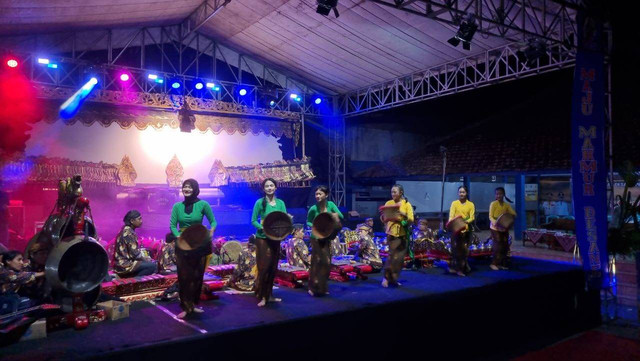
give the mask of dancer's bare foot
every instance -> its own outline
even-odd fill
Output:
[[[314,292],[312,290],[308,290],[309,295],[314,296],[315,296]]]
[[[266,305],[267,301],[266,299],[262,299],[258,304],[258,307],[264,307]]]
[[[387,279],[385,279],[387,278],[383,279],[381,283],[382,287],[387,288],[388,288],[389,284]]]
[[[198,313],[204,313],[204,310],[202,308],[198,307],[194,307],[193,312]]]
[[[282,300],[281,298],[273,297],[271,297],[270,301],[273,302],[281,302]]]
[[[461,271],[459,271],[455,273],[457,274],[457,275],[461,277],[466,277],[466,275]]]
[[[498,267],[502,270],[508,270],[509,268],[505,266],[500,266]]]
[[[182,311],[184,312],[179,313],[176,317],[179,319],[184,319],[188,313],[186,311]]]
[[[449,273],[454,274],[456,273],[456,270],[452,268],[449,268],[448,271]]]
[[[490,266],[490,270],[491,269],[495,271],[498,271],[500,268],[497,266],[493,264],[491,264]]]

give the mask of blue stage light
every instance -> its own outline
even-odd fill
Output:
[[[290,98],[295,100],[295,99],[299,97],[296,93],[291,93],[290,96]]]
[[[318,105],[321,104],[322,100],[320,97],[317,97],[314,102],[317,106]]]
[[[212,89],[216,87],[215,83],[209,82],[207,84],[206,82],[206,87],[210,89]]]
[[[274,100],[271,100],[269,103],[269,104],[271,107],[275,107],[275,103],[276,104]]]
[[[175,80],[171,85],[173,89],[179,89],[181,85],[179,82],[175,82]]]
[[[68,119],[74,116],[77,112],[86,98],[88,97],[90,93],[98,82],[98,78],[93,77],[92,78],[61,105],[59,112],[60,117],[64,119]]]
[[[46,65],[50,63],[50,60],[46,58],[38,58],[38,62],[39,64],[43,64]]]
[[[243,88],[239,90],[239,95],[244,96],[247,94],[247,90]]]
[[[203,89],[204,85],[202,82],[197,82],[195,85],[195,87],[198,91],[199,90]]]

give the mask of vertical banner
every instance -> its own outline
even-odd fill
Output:
[[[572,104],[572,187],[576,232],[588,284],[592,288],[600,288],[608,283],[607,270],[607,217],[606,192],[605,133],[604,94],[604,58],[602,43],[602,24],[580,11],[577,16],[578,32],[578,49],[575,68]]]

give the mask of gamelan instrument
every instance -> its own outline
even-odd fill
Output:
[[[267,237],[268,238],[275,241],[281,241],[291,234],[293,227],[292,221],[290,216],[286,213],[278,211],[275,211],[270,213],[263,219],[262,223],[264,232]]]
[[[496,228],[501,231],[506,231],[510,229],[513,225],[515,221],[515,216],[509,213],[505,213],[496,219]]]
[[[446,225],[447,230],[453,234],[457,234],[461,232],[466,229],[467,224],[461,216],[457,216],[449,221]]]
[[[392,205],[384,206],[379,207],[379,212],[385,221],[396,221],[401,220],[401,216],[399,212],[400,208],[400,205],[396,204]]]
[[[337,236],[340,231],[342,226],[336,214],[332,213],[322,213],[316,216],[312,224],[312,233],[313,237],[319,240],[329,239],[333,239]]]

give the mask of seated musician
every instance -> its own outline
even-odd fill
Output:
[[[165,275],[167,274],[176,273],[177,269],[176,265],[175,242],[178,238],[171,232],[166,234],[165,239],[165,243],[162,248],[160,256],[158,261],[159,273]]]
[[[383,263],[381,258],[379,254],[379,250],[377,246],[370,235],[371,230],[369,226],[365,224],[359,224],[356,230],[358,232],[359,240],[356,252],[356,256],[359,261],[363,263],[371,265],[375,270],[379,270],[383,268]]]
[[[433,235],[431,231],[428,227],[428,223],[426,218],[420,218],[417,225],[418,226],[416,231],[414,234],[414,239],[432,239]]]
[[[257,275],[256,254],[255,237],[253,234],[249,239],[246,249],[242,251],[238,259],[237,266],[231,277],[228,285],[233,288],[241,291],[250,292],[254,291],[254,286]]]
[[[20,304],[25,304],[24,298],[19,295],[22,287],[35,282],[39,279],[44,278],[45,272],[29,272],[24,270],[26,266],[23,261],[23,257],[22,253],[14,250],[2,254],[0,265],[0,314],[3,314],[17,311]],[[30,306],[31,302],[27,302],[26,307]]]
[[[344,254],[344,250],[343,245],[340,240],[339,236],[336,236],[332,241],[331,239],[330,248],[331,257],[336,257],[343,256]]]
[[[114,256],[115,262],[114,271],[121,277],[133,277],[149,275],[156,273],[157,269],[157,264],[148,257],[142,254],[138,242],[138,237],[135,230],[142,225],[142,215],[136,210],[130,210],[125,216],[123,220],[125,224],[116,239],[115,252]]]
[[[50,250],[49,244],[44,242],[35,242],[30,248],[27,253],[28,257],[28,261],[24,270],[28,272],[44,272],[46,263]],[[50,290],[47,290],[48,286],[45,277],[41,277],[32,282],[22,287],[20,292],[23,296],[38,300],[44,300]]]
[[[303,239],[304,235],[304,225],[300,224],[293,224],[293,236],[286,243],[286,255],[287,263],[292,266],[303,268],[309,270],[311,259],[308,248]]]
[[[369,234],[373,239],[374,233],[373,229],[374,227],[374,219],[370,217],[365,219],[365,223],[369,228]]]

